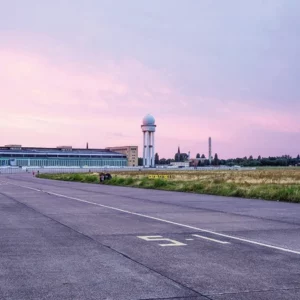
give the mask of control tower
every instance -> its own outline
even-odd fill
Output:
[[[156,128],[155,121],[154,117],[152,115],[148,114],[143,119],[141,127],[142,128],[143,136],[143,166],[146,167],[155,167],[155,140],[154,136]]]

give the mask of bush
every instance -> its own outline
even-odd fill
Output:
[[[156,178],[158,179],[154,179],[153,183],[153,187],[155,188],[159,188],[166,187],[168,184],[168,182],[160,178]]]
[[[99,182],[99,177],[95,175],[86,175],[84,179],[84,182],[90,183],[94,183]]]
[[[134,179],[131,177],[129,177],[125,179],[124,184],[125,185],[132,185],[134,183]]]

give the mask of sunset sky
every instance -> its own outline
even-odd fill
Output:
[[[207,155],[208,149],[207,140],[210,135],[213,141],[213,152],[224,158],[249,156],[296,155],[300,152],[300,17],[300,1],[294,0],[138,0],[0,0],[0,145],[13,143],[28,146],[44,146],[71,145],[84,148],[87,141],[92,148],[125,145],[142,145],[141,123],[145,114],[150,113],[157,119],[156,149],[161,157],[173,157],[179,144],[182,152],[191,151],[192,158],[198,153]]]

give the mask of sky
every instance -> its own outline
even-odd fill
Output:
[[[299,86],[300,70],[300,20],[299,16],[300,4],[299,0],[150,0],[53,0],[49,1],[31,0],[0,0],[0,144],[21,144],[25,146],[45,146],[72,145],[76,147],[85,147],[86,143],[92,148],[127,145],[138,145],[142,156],[142,136],[141,125],[143,117],[150,112],[156,119],[156,150],[161,158],[173,157],[179,145],[182,152],[190,151],[193,158],[198,153],[208,155],[208,137],[212,136],[212,152],[223,158],[254,156],[297,155],[300,151],[300,90]]]

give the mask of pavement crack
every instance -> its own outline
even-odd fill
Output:
[[[164,298],[141,298],[137,300],[169,300],[184,299],[190,299],[195,298],[195,300],[198,300],[196,299],[200,296],[189,296],[185,297],[186,296],[182,297],[178,297]]]
[[[191,291],[197,294],[197,296],[188,296],[191,297],[198,297],[200,296],[205,298],[209,300],[213,300],[213,299],[206,295],[202,294],[199,292],[190,287],[189,287],[178,281],[156,270],[140,262],[121,252],[115,249],[110,246],[103,244],[97,241],[95,242],[97,242],[103,246],[106,247],[111,250],[116,252],[126,258],[144,267],[153,272],[154,272],[167,279],[186,289]],[[176,297],[174,298],[153,298],[156,299],[181,299],[185,297]],[[145,300],[149,300],[147,299],[142,299]],[[148,299],[150,300],[152,298]]]

